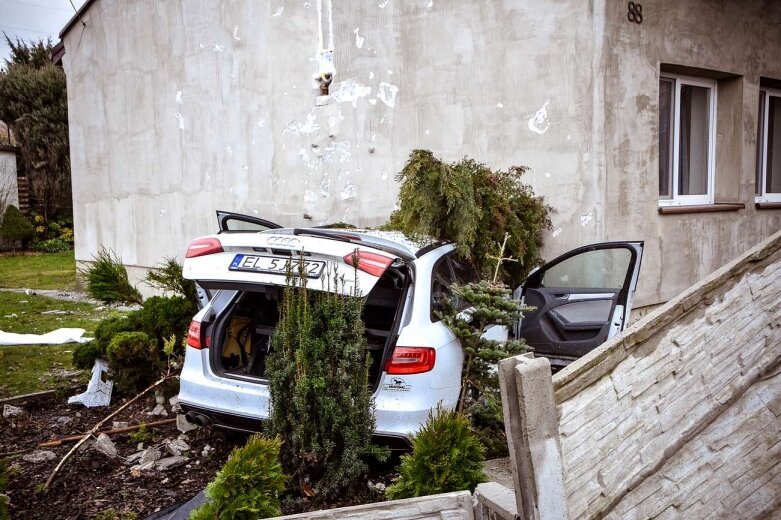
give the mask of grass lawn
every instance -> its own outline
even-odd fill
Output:
[[[0,288],[20,288],[66,290],[74,290],[76,285],[76,270],[73,250],[57,253],[0,256]]]
[[[54,299],[42,296],[0,291],[0,330],[17,333],[43,333],[64,327],[85,329],[87,337],[94,331],[99,321],[105,317],[121,314],[113,309],[96,310],[96,306],[88,303],[79,303]],[[60,369],[73,370],[71,355],[76,343],[58,346],[54,345],[32,346],[0,346],[0,397],[4,397],[55,388],[69,387],[73,384],[73,377],[58,378],[51,374],[51,370]],[[41,314],[50,310],[65,311],[67,314]],[[77,378],[80,382],[87,379],[90,375],[86,372]]]

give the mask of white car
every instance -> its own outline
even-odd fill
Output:
[[[278,317],[278,307],[288,269],[303,253],[309,289],[323,290],[320,275],[331,268],[347,273],[345,291],[354,291],[363,298],[363,311],[371,369],[368,383],[374,391],[376,434],[392,447],[404,447],[410,435],[418,430],[437,403],[453,408],[459,398],[463,351],[452,332],[434,314],[444,298],[453,298],[448,286],[476,280],[475,272],[456,258],[454,245],[437,241],[424,246],[396,232],[313,228],[283,228],[266,220],[218,211],[219,234],[196,239],[188,246],[183,271],[186,278],[197,282],[203,306],[190,325],[185,360],[181,375],[179,400],[190,421],[244,431],[258,431],[261,420],[268,418],[270,397],[264,365]],[[593,245],[571,252],[535,271],[516,294],[538,309],[524,318],[517,330],[537,352],[552,356],[554,363],[567,363],[621,330],[626,323],[642,254],[642,242]],[[356,276],[352,277],[352,259],[357,250],[359,261]],[[492,337],[507,337],[507,330],[493,330]]]

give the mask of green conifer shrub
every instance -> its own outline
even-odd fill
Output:
[[[234,449],[226,463],[205,490],[206,502],[190,513],[190,520],[252,520],[280,515],[279,496],[284,489],[287,478],[283,472],[279,459],[281,441],[278,437],[270,439],[254,434],[243,447]]]
[[[94,364],[95,359],[103,357],[106,358],[109,344],[114,336],[121,332],[127,332],[139,330],[138,321],[134,318],[135,313],[131,312],[129,316],[125,317],[117,316],[108,317],[100,321],[96,328],[93,341],[75,346],[73,352],[73,363],[77,368],[86,369],[90,369]]]
[[[112,338],[107,349],[107,355],[115,387],[119,393],[133,393],[145,388],[159,377],[159,372],[162,367],[161,359],[156,341],[143,332],[120,332]]]
[[[176,336],[175,347],[175,354],[182,354],[182,341],[185,337],[191,320],[198,310],[195,301],[181,296],[164,297],[154,296],[146,300],[141,309],[133,313],[132,320],[138,323],[138,329],[146,333],[149,337],[157,340],[158,351],[162,354],[164,342],[174,335]]]
[[[158,266],[148,271],[144,282],[151,287],[170,292],[183,297],[195,303],[197,299],[196,287],[194,281],[183,278],[183,265],[174,257],[166,257],[158,263]]]
[[[34,229],[32,224],[21,212],[15,205],[9,205],[5,210],[0,226],[0,237],[11,243],[15,250],[15,243],[19,241],[24,242],[33,235]]]
[[[524,340],[497,341],[483,337],[487,330],[494,326],[502,326],[511,329],[521,318],[524,311],[528,309],[512,298],[512,292],[502,284],[483,280],[478,282],[461,285],[452,285],[450,289],[454,296],[472,309],[469,313],[460,313],[449,299],[444,301],[445,311],[439,314],[444,324],[448,326],[460,342],[464,353],[458,409],[467,415],[486,446],[491,458],[506,456],[507,449],[497,365],[500,360],[520,354],[527,350]]]
[[[482,466],[485,450],[479,439],[470,426],[469,419],[461,413],[438,407],[436,411],[429,412],[429,417],[422,428],[412,439],[412,453],[402,456],[399,479],[386,489],[386,496],[391,499],[399,499],[464,490],[474,491],[476,485],[487,480]]]
[[[271,398],[271,430],[282,438],[281,458],[283,466],[301,490],[314,489],[315,501],[328,501],[357,489],[368,468],[363,458],[368,453],[379,458],[388,453],[371,447],[371,437],[375,426],[372,398],[367,381],[370,361],[367,355],[363,323],[361,316],[362,303],[360,298],[326,291],[309,291],[304,277],[289,277],[281,305],[280,315],[268,364]],[[343,287],[343,280],[333,272],[328,279],[331,286]]]
[[[92,264],[86,268],[79,270],[79,274],[85,279],[87,292],[91,297],[106,303],[123,302],[139,304],[143,302],[140,292],[130,284],[126,269],[121,260],[113,251],[101,247],[97,254],[93,256]]]
[[[508,232],[507,253],[518,261],[502,265],[499,278],[514,286],[522,281],[530,270],[541,262],[542,233],[551,227],[549,213],[552,209],[541,197],[535,196],[530,186],[522,184],[522,177],[527,171],[527,167],[512,167],[505,171],[492,170],[486,165],[467,158],[451,163],[446,163],[437,158],[429,150],[414,150],[396,179],[401,183],[398,201],[399,207],[392,215],[388,227],[402,231],[412,236],[427,237],[454,242],[461,257],[472,262],[484,274],[492,263],[489,257],[494,251],[496,243],[501,243]]]

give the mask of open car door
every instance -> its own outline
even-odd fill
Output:
[[[638,278],[643,250],[643,242],[610,242],[590,245],[573,250],[546,264],[532,273],[516,291],[516,297],[520,297],[523,303],[536,308],[524,316],[516,335],[524,339],[536,356],[548,357],[554,369],[563,367],[587,353],[624,329],[628,319]]]

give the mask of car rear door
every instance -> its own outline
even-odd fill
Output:
[[[302,275],[307,278],[309,289],[344,293],[364,297],[371,291],[388,266],[411,260],[408,254],[361,243],[360,237],[343,232],[306,229],[288,229],[274,228],[263,231],[243,230],[228,227],[218,234],[199,238],[191,243],[185,256],[183,267],[183,277],[196,281],[199,286],[210,292],[218,289],[241,290],[252,290],[259,285],[285,286],[288,270],[295,276]],[[299,263],[303,261],[303,271],[299,272]],[[353,269],[353,264],[357,259],[358,269]],[[334,278],[335,274],[339,276],[338,283]]]
[[[516,291],[516,297],[520,297],[524,304],[536,308],[523,317],[517,335],[523,338],[536,355],[548,357],[554,366],[563,366],[587,353],[622,330],[627,323],[638,278],[643,250],[643,242],[615,242],[595,244],[573,250],[546,264],[532,273]]]

